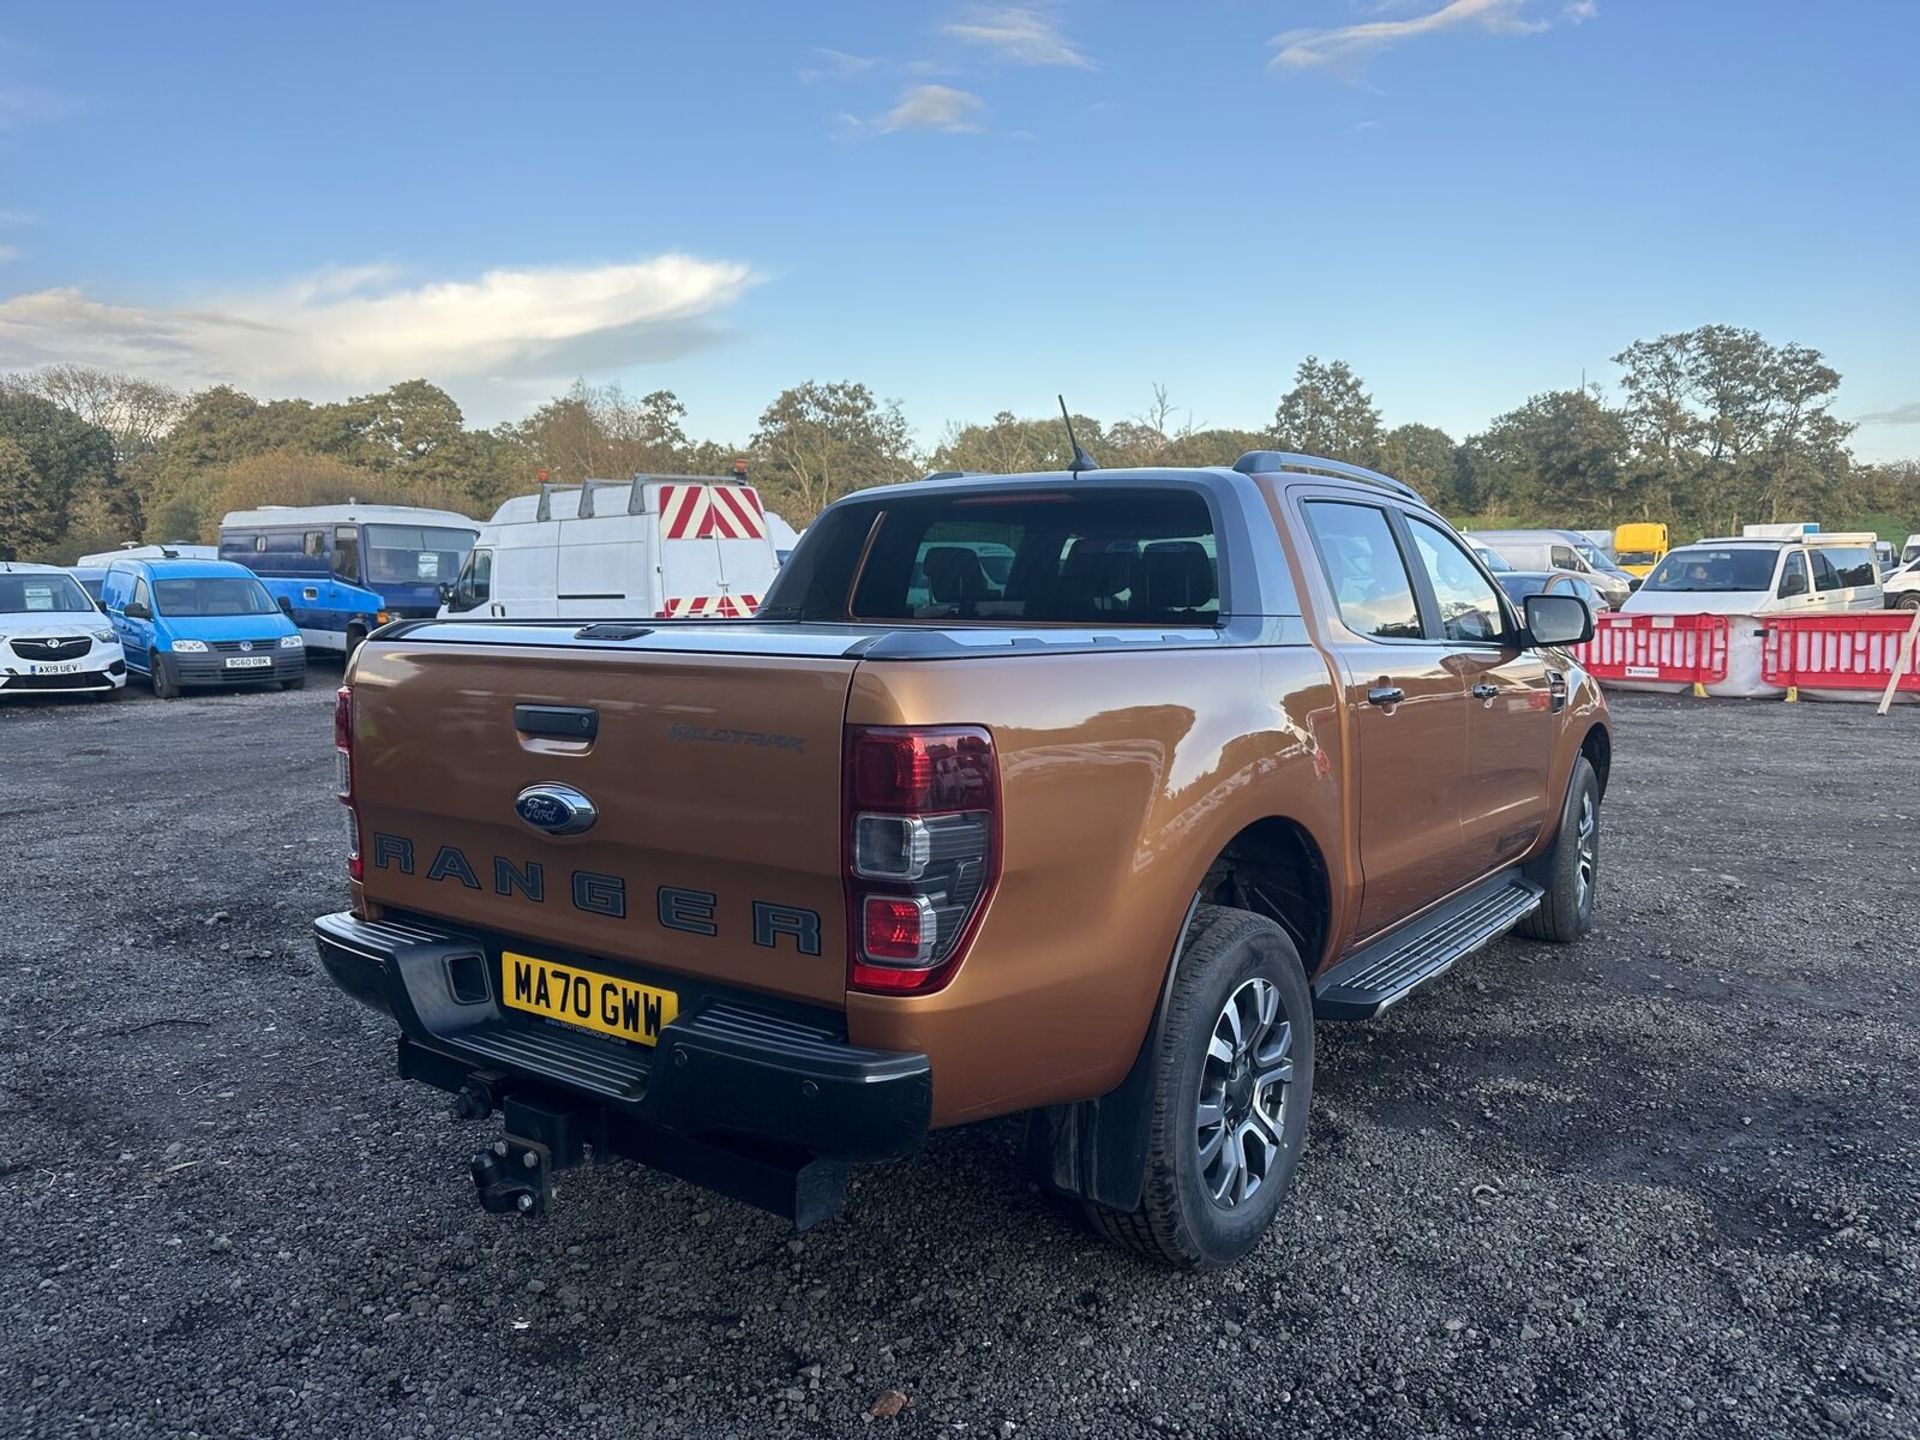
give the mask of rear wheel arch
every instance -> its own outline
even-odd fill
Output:
[[[1151,1122],[1155,1105],[1154,1066],[1168,1005],[1196,916],[1203,905],[1245,911],[1276,921],[1292,942],[1309,979],[1325,958],[1332,917],[1332,891],[1323,849],[1304,825],[1288,816],[1268,816],[1242,827],[1209,863],[1190,897],[1165,968],[1159,993],[1132,1066],[1118,1087],[1097,1099],[1047,1107],[1029,1114],[1027,1162],[1031,1177],[1048,1189],[1128,1212],[1139,1206],[1145,1175]]]

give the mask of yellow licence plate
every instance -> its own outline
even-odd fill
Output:
[[[672,992],[584,969],[508,951],[502,954],[502,998],[508,1007],[650,1046],[656,1045],[662,1028],[677,1017],[677,995]]]

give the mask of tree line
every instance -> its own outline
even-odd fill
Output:
[[[839,494],[936,470],[1016,471],[1064,468],[1072,457],[1064,426],[1052,415],[954,423],[923,453],[899,407],[860,382],[805,382],[776,395],[743,446],[688,437],[683,406],[671,389],[633,397],[617,385],[576,384],[517,422],[471,429],[447,392],[422,379],[343,401],[259,400],[227,385],[188,394],[146,379],[70,364],[0,376],[0,558],[64,560],[126,541],[211,540],[225,511],[267,504],[414,503],[486,517],[502,499],[552,483],[637,474],[726,474],[742,459],[768,506],[800,527]],[[1382,469],[1409,483],[1458,523],[1609,527],[1630,519],[1666,520],[1681,535],[1729,532],[1748,522],[1802,519],[1902,533],[1920,526],[1920,461],[1864,466],[1848,450],[1851,427],[1831,413],[1841,376],[1813,348],[1770,343],[1754,331],[1714,325],[1635,343],[1613,358],[1623,374],[1615,399],[1596,386],[1540,392],[1462,440],[1421,422],[1386,427],[1361,378],[1342,360],[1305,359],[1268,422],[1252,429],[1193,427],[1160,385],[1141,414],[1128,418],[1073,417],[1081,441],[1103,466],[1228,464],[1250,448],[1297,450]]]

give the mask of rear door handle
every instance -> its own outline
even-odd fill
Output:
[[[1367,693],[1367,703],[1377,706],[1384,707],[1398,704],[1406,698],[1403,688],[1396,686],[1377,686],[1369,689]]]
[[[1497,697],[1499,690],[1498,686],[1487,682],[1482,682],[1473,686],[1471,690],[1472,696],[1478,699],[1489,700]]]

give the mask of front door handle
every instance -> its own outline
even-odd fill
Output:
[[[1496,698],[1499,693],[1499,689],[1494,683],[1482,682],[1473,686],[1470,693],[1477,699],[1488,700]]]
[[[1367,693],[1367,702],[1375,706],[1386,707],[1395,705],[1405,700],[1405,691],[1399,686],[1377,686],[1369,689]]]

